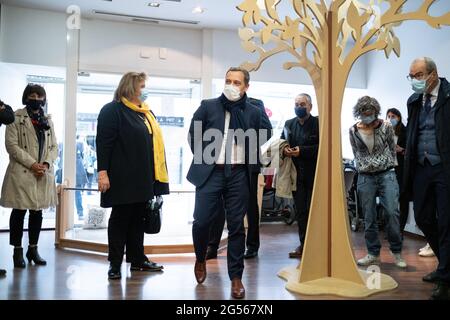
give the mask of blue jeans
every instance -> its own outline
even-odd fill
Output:
[[[75,190],[75,201],[76,205],[77,213],[79,217],[83,216],[83,210],[82,199],[82,195],[81,191],[77,190],[76,192]]]
[[[376,256],[380,255],[381,243],[379,239],[377,219],[376,200],[378,194],[382,206],[384,210],[386,224],[385,228],[392,253],[400,253],[402,249],[402,241],[399,223],[399,187],[394,170],[373,175],[360,173],[358,177],[358,183],[357,187],[359,200],[365,220],[365,237],[367,249],[369,254]]]

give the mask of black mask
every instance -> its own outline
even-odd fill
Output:
[[[44,101],[42,100],[29,99],[27,102],[26,106],[32,110],[37,111],[35,110],[39,110],[44,104]]]

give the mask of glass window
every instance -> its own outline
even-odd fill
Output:
[[[276,83],[251,81],[247,96],[263,100],[267,113],[272,124],[274,136],[281,136],[285,121],[295,117],[294,110],[294,101],[297,94],[302,93],[308,93],[312,98],[313,108],[311,112],[314,116],[318,116],[318,111],[317,102],[313,85],[301,85],[281,83]],[[355,121],[352,114],[352,108],[360,96],[365,96],[368,90],[362,89],[356,89],[348,88],[345,92],[341,117],[342,147],[343,157],[352,159],[354,158],[349,140],[349,136],[348,132],[350,127]],[[215,96],[220,96],[223,90],[224,79],[214,79],[213,85]]]
[[[63,118],[64,111],[65,69],[60,68],[32,65],[0,63],[0,86],[2,90],[0,95],[0,99],[11,106],[15,111],[24,107],[21,100],[24,88],[29,83],[35,83],[44,87],[47,95],[47,112],[51,117],[54,124],[55,133],[58,143],[62,145],[64,123]],[[1,126],[0,131],[0,183],[3,183],[4,174],[9,162],[9,158],[4,145],[5,134],[5,126]],[[55,208],[50,208],[43,211],[43,228],[55,228]],[[0,230],[9,230],[9,220],[11,209],[0,207]],[[55,171],[60,167],[58,161],[55,165]],[[27,219],[25,222],[25,228],[27,228]],[[25,218],[28,219],[28,213]]]
[[[157,235],[146,235],[145,244],[160,245],[192,244],[191,226],[194,204],[194,188],[185,178],[190,165],[192,157],[187,138],[190,122],[193,114],[200,104],[200,82],[196,80],[150,77],[146,84],[150,94],[146,102],[155,114],[163,132],[170,183],[171,195],[164,196],[163,219],[171,223],[163,223],[161,232]],[[107,234],[106,225],[102,224],[92,229],[92,219],[96,219],[97,213],[107,221],[111,210],[103,210],[99,208],[100,198],[97,188],[96,153],[95,139],[98,114],[103,106],[112,101],[114,92],[118,85],[122,75],[117,74],[81,73],[78,79],[77,108],[77,175],[78,181],[76,190],[66,191],[73,192],[75,197],[73,224],[68,226],[65,238],[92,242],[107,243]]]

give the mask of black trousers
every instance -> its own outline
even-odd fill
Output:
[[[218,207],[218,212],[216,213],[216,217],[212,223],[210,228],[209,235],[209,241],[208,246],[212,249],[217,251],[219,247],[224,228],[226,218],[225,211],[223,204],[223,200],[222,200]]]
[[[417,164],[416,168],[413,188],[414,198],[414,210],[416,223],[422,231],[438,259],[438,263],[437,274],[439,279],[450,284],[450,201],[449,197],[450,191],[450,182],[445,176],[442,164],[433,166],[426,160],[424,166]]]
[[[146,203],[136,203],[134,204],[129,204],[113,206],[108,227],[108,238],[109,252],[108,259],[112,265],[120,266],[122,262],[125,249],[126,247],[126,261],[135,264],[142,264],[147,259],[144,253],[144,225],[143,223],[145,207]]]
[[[259,227],[259,210],[257,201],[258,183],[258,179],[259,173],[252,173],[250,184],[250,189],[247,216],[248,227],[246,239],[246,246],[248,250],[258,251],[260,246]],[[208,246],[216,250],[218,249],[223,231],[225,222],[225,212],[222,203],[219,207],[217,217],[211,225]]]
[[[228,273],[231,280],[235,278],[242,278],[244,263],[243,259],[245,248],[245,232],[243,220],[244,215],[247,211],[249,190],[246,166],[239,166],[232,170],[230,177],[225,177],[224,169],[215,168],[211,175],[203,186],[196,188],[196,196],[192,232],[196,258],[200,263],[205,261],[211,225],[217,218],[217,214],[222,204],[222,198],[226,214],[226,218],[228,229],[228,246],[227,255]]]
[[[10,245],[17,247],[22,247],[22,242],[24,227],[24,221],[25,215],[27,210],[13,209],[10,218]],[[28,230],[29,236],[29,245],[38,245],[39,236],[41,231],[43,217],[42,216],[42,210],[37,211],[29,210]]]
[[[293,194],[295,204],[296,208],[296,214],[298,226],[300,245],[303,246],[305,242],[306,233],[310,208],[313,189],[314,181],[314,172],[312,176],[297,176],[297,190]]]
[[[402,193],[400,193],[399,200],[400,217],[399,218],[400,232],[403,233],[406,225],[409,213],[409,198]]]
[[[402,186],[403,184],[403,175],[397,167],[396,169],[396,175],[398,184],[400,189],[399,204],[399,208],[400,214],[399,219],[400,231],[402,234],[404,230],[406,225],[409,213],[409,197],[402,191],[404,191]]]

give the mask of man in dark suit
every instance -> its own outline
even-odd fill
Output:
[[[3,124],[10,124],[14,122],[15,118],[14,112],[10,106],[5,104],[0,100],[0,126]],[[5,276],[6,274],[6,270],[0,269],[0,276]]]
[[[319,143],[319,123],[318,118],[311,115],[312,103],[311,97],[305,93],[301,93],[295,99],[295,110],[296,117],[286,121],[281,137],[289,142],[289,146],[284,149],[284,156],[292,158],[297,172],[297,190],[293,194],[295,203],[300,242],[300,246],[289,253],[289,258],[301,258],[305,240],[314,182]]]
[[[249,86],[250,75],[245,69],[237,68],[230,68],[226,74],[224,93],[219,98],[203,100],[200,106],[194,114],[189,131],[189,141],[194,158],[186,178],[196,186],[196,195],[192,233],[196,257],[194,272],[198,283],[204,282],[207,274],[206,267],[206,254],[209,237],[210,226],[215,219],[222,201],[225,209],[228,229],[228,272],[231,282],[231,295],[235,298],[244,298],[245,290],[241,280],[244,267],[243,259],[245,247],[245,233],[243,221],[244,216],[247,211],[250,179],[253,165],[257,165],[259,158],[259,149],[257,133],[261,126],[261,113],[257,108],[248,103],[246,92]]]
[[[407,194],[412,194],[414,207],[415,220],[435,254],[438,260],[437,270],[425,276],[423,280],[427,282],[434,282],[436,286],[430,299],[449,299],[450,271],[450,125],[450,83],[444,78],[439,78],[436,65],[431,58],[419,58],[412,63],[408,77],[415,92],[409,99],[407,104],[408,114],[407,140],[404,164],[404,188]]]
[[[258,178],[260,171],[260,165],[256,166],[252,166],[252,170],[250,182],[250,191],[247,216],[248,227],[246,241],[246,250],[244,255],[244,259],[250,259],[256,257],[260,246],[259,229],[259,209],[257,200],[258,184]],[[213,259],[217,257],[217,253],[224,227],[225,219],[225,212],[223,206],[220,206],[217,216],[211,227],[207,252],[206,259]],[[246,100],[261,111],[261,130],[262,130],[259,143],[261,145],[271,138],[272,134],[272,126],[268,116],[267,115],[263,101],[261,100],[250,97]]]

